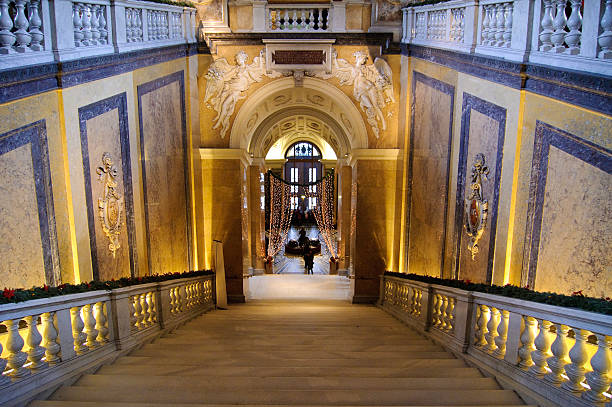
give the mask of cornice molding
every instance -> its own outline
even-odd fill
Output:
[[[352,151],[349,160],[349,164],[352,168],[359,160],[367,160],[386,161],[390,160],[395,161],[401,158],[402,149],[356,149]]]
[[[200,148],[199,151],[201,160],[239,160],[247,167],[252,164],[252,160],[246,150],[242,149],[214,148]]]

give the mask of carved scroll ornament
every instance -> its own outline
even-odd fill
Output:
[[[488,200],[483,199],[482,184],[482,178],[486,180],[490,170],[486,164],[485,155],[479,152],[474,158],[471,173],[470,195],[465,201],[465,227],[469,238],[468,249],[471,255],[473,261],[479,249],[478,243],[484,233],[488,212]]]
[[[113,163],[110,153],[104,152],[102,158],[102,166],[98,167],[96,171],[99,179],[104,185],[104,192],[102,197],[98,199],[99,218],[101,222],[103,231],[110,241],[108,247],[114,258],[117,250],[120,248],[119,236],[121,232],[121,227],[123,226],[121,212],[122,214],[123,199],[116,190],[117,186],[116,178],[118,175],[118,169]]]

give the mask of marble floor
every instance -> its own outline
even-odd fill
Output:
[[[274,266],[273,270],[275,274],[304,274],[305,270],[303,257],[298,255],[285,255],[284,249],[274,258]],[[321,253],[314,256],[314,261],[313,274],[325,275],[329,274],[329,263],[330,253],[321,235],[316,227],[304,227],[307,237],[312,240],[317,239],[321,242]],[[298,240],[300,228],[291,227],[286,240]]]
[[[254,276],[248,279],[249,288],[247,294],[247,300],[350,300],[350,280],[346,277],[334,275],[327,275],[317,274],[313,275],[295,274],[275,274],[269,275]]]

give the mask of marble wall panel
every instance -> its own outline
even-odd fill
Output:
[[[79,108],[79,119],[88,222],[93,275],[94,279],[103,281],[134,275],[136,265],[135,252],[133,199],[126,94],[122,93],[86,106]],[[98,203],[105,198],[106,190],[104,174],[98,169],[103,166],[102,156],[109,153],[116,170],[115,187],[120,199],[120,232],[118,236],[119,248],[113,252],[110,247],[111,241],[105,233]]]
[[[40,121],[0,135],[0,206],[0,284],[4,287],[30,287],[34,285],[53,284],[60,280],[56,232],[55,225],[45,122]]]
[[[450,153],[452,138],[452,120],[454,100],[454,87],[448,84],[426,76],[418,72],[413,72],[413,86],[409,176],[409,212],[407,232],[409,241],[408,258],[409,272],[414,273],[441,276],[443,268],[447,217],[449,172],[450,168]]]
[[[190,269],[190,232],[187,163],[186,116],[185,105],[184,72],[180,71],[141,85],[137,87],[141,146],[141,158],[145,204],[145,215],[149,268],[149,274],[161,274],[171,272],[181,272]]]
[[[456,221],[457,263],[457,278],[480,282],[491,283],[493,266],[500,183],[501,179],[503,148],[505,136],[506,116],[506,109],[464,92],[463,97],[461,132],[461,141],[459,156],[458,181],[456,209],[455,217]],[[468,247],[469,240],[464,225],[465,220],[464,201],[469,195],[471,181],[470,176],[474,158],[479,153],[483,153],[490,172],[484,181],[482,187],[483,199],[488,200],[488,216],[484,232],[478,243],[479,250],[473,259]]]
[[[598,297],[608,297],[612,291],[612,203],[612,151],[599,146],[542,122],[538,122],[536,126],[526,238],[524,269],[528,269],[528,284],[536,289],[568,294],[581,290],[586,295]]]

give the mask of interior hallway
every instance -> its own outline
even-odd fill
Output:
[[[341,301],[294,302],[271,301],[255,301],[199,316],[173,332],[120,358],[112,365],[103,366],[96,374],[84,375],[74,385],[61,388],[47,401],[34,401],[32,407],[65,407],[226,406],[448,406],[522,405],[521,399],[511,390],[502,390],[494,379],[483,377],[480,372],[416,333],[384,312],[372,306],[354,305]]]

